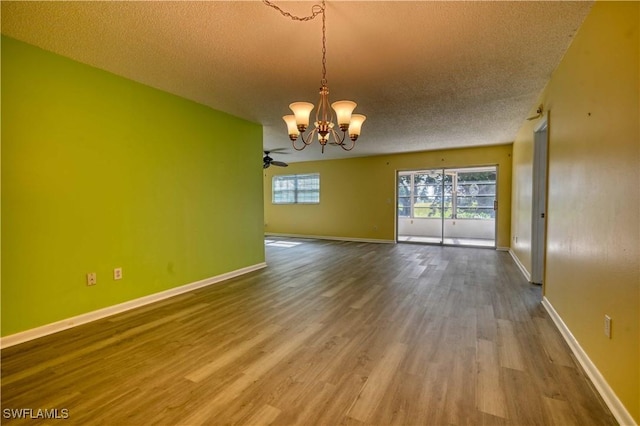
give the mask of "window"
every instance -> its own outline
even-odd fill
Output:
[[[432,172],[422,172],[413,174],[414,186],[413,213],[413,218],[441,218],[443,213],[442,205],[443,201],[442,191],[443,189],[443,174],[440,172]],[[451,175],[447,174],[444,177],[444,197],[445,217],[450,218],[451,194]]]
[[[298,203],[303,204],[318,204],[320,195],[320,178],[319,173],[313,173],[309,174],[283,175],[273,177],[272,184],[272,204],[293,204]]]
[[[411,217],[411,209],[412,199],[411,195],[412,191],[412,174],[400,174],[398,180],[398,213],[399,217]]]
[[[445,218],[451,218],[451,212],[453,183],[451,174],[443,174],[441,170],[429,170],[431,171],[409,172],[403,173],[399,175],[398,184],[398,211],[400,217],[415,218],[442,218],[443,212],[443,202],[445,210],[444,212]]]
[[[456,178],[456,217],[459,219],[465,218],[472,219],[495,219],[494,202],[496,198],[496,171],[480,171],[468,172],[458,171]]]

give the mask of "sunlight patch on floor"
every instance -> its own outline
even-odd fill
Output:
[[[265,239],[265,244],[266,246],[279,247],[289,248],[297,246],[303,243],[299,242],[288,241],[276,240],[269,240]]]

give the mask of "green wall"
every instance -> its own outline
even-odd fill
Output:
[[[262,136],[261,126],[45,51],[10,38],[2,37],[2,336],[9,335],[133,299],[264,262],[261,156]],[[97,286],[86,286],[86,273],[97,272]],[[123,267],[123,280],[113,281],[113,268]]]
[[[396,202],[396,171],[433,168],[498,165],[498,205],[497,246],[503,248],[509,247],[511,210],[511,144],[482,147],[441,150],[343,159],[292,163],[288,168],[270,167],[264,171],[265,233],[371,240],[395,241]],[[310,205],[299,204],[287,205],[272,205],[272,177],[277,174],[313,173],[320,172],[320,204]],[[319,149],[319,145],[313,145],[306,149]]]
[[[596,1],[558,67],[531,112],[541,103],[549,113],[549,163],[545,296],[636,423],[640,423],[640,102],[639,94],[640,46],[639,40],[640,2]],[[526,268],[530,268],[531,178],[533,150],[533,131],[538,121],[524,123],[514,143],[513,215],[512,230],[514,238],[513,250]],[[612,317],[611,339],[604,335],[604,315]]]

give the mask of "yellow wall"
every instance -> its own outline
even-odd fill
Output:
[[[527,271],[531,273],[531,245],[532,185],[533,139],[534,125],[539,124],[528,122],[520,129],[513,147],[512,183],[511,234],[511,249]],[[536,115],[532,110],[531,115]]]
[[[640,422],[640,209],[639,201],[640,185],[639,35],[640,2],[596,2],[592,10],[540,98],[549,113],[549,180],[548,199],[546,297],[636,422]],[[527,122],[520,131],[513,147],[513,183],[512,234],[520,241],[512,247],[522,263],[530,268],[530,227],[532,136],[534,123]],[[612,339],[605,337],[603,329],[604,314],[610,315],[613,321]]]
[[[511,180],[511,144],[477,148],[458,149],[321,161],[293,163],[287,168],[271,167],[264,172],[265,233],[287,234],[390,241],[395,240],[395,186],[397,171],[426,168],[498,165],[498,180],[499,200],[497,242],[497,247],[508,247],[510,238]],[[272,177],[276,174],[291,174],[320,172],[320,205],[272,205]],[[320,148],[312,146],[306,149]]]

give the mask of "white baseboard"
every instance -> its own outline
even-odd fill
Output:
[[[546,297],[543,297],[542,303],[569,346],[582,367],[594,385],[596,389],[620,425],[627,426],[637,425],[630,414],[618,398],[605,379],[580,345],[564,322]]]
[[[59,321],[21,332],[0,338],[0,347],[5,348],[64,330],[146,305],[223,281],[263,268],[267,266],[265,261],[257,264],[191,283],[114,305]]]
[[[497,246],[496,249],[496,251],[501,251],[508,252],[510,251],[510,247],[503,247]]]
[[[353,237],[342,237],[326,236],[310,235],[294,234],[272,233],[265,233],[265,236],[292,238],[314,239],[342,241],[355,242],[380,243],[388,243],[393,244],[397,243],[393,240],[377,239],[369,239]]]
[[[531,276],[519,259],[515,254],[512,249],[507,250],[511,256],[518,267],[528,282],[531,282]]]

